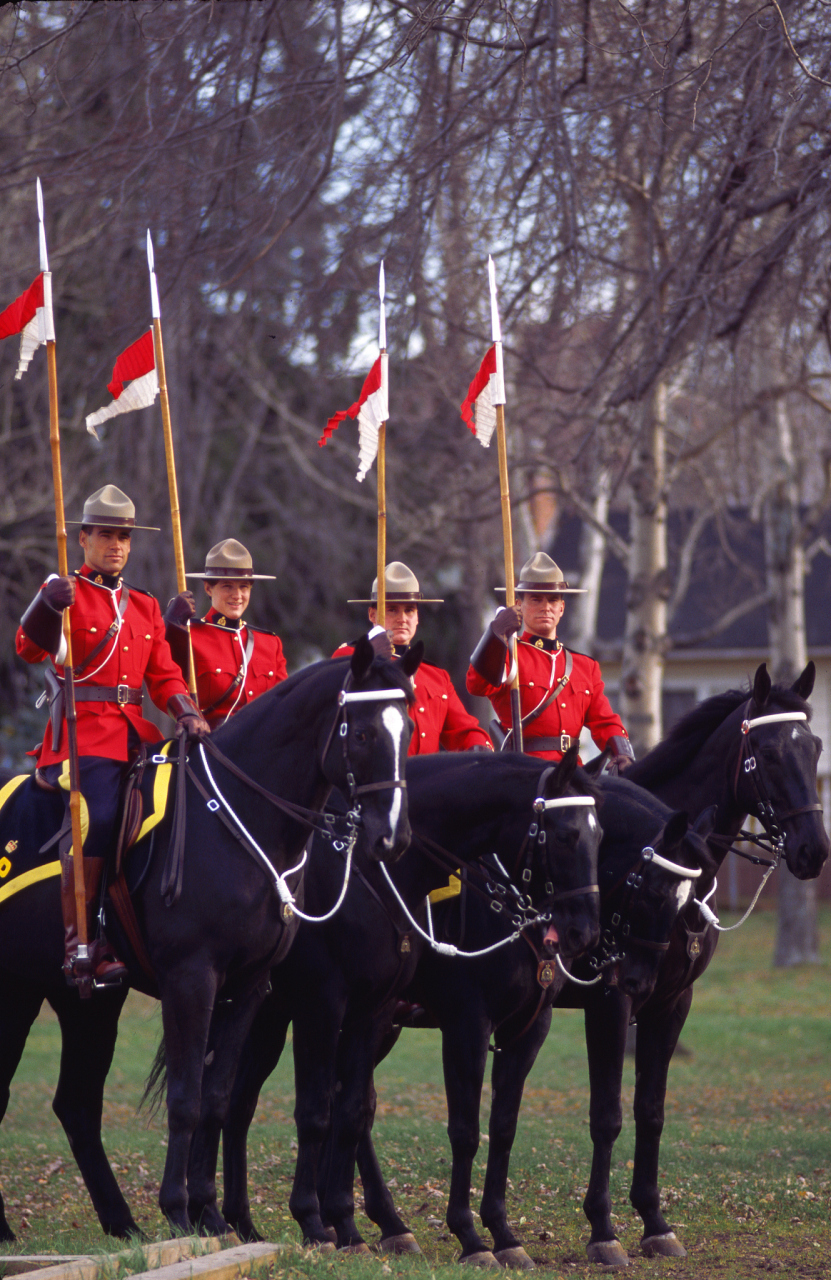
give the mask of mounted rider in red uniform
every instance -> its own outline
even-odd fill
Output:
[[[188,674],[190,646],[193,653],[198,701],[203,714],[213,730],[252,700],[287,677],[287,667],[280,639],[276,634],[243,622],[242,617],[248,607],[253,580],[274,580],[274,575],[254,574],[252,556],[239,541],[229,538],[215,545],[207,554],[204,572],[188,573],[186,577],[202,579],[211,607],[203,619],[195,619],[195,601],[189,591],[172,599],[164,616],[167,638],[174,657],[184,674]]]
[[[606,697],[599,664],[589,656],[568,650],[555,635],[565,609],[565,595],[582,591],[568,585],[555,561],[541,551],[524,563],[516,589],[517,605],[500,609],[475,649],[465,682],[470,693],[490,698],[506,740],[504,746],[510,749],[511,720],[510,687],[513,675],[508,662],[508,638],[521,630],[517,646],[520,698],[525,753],[557,761],[586,726],[599,750],[609,749],[615,770],[623,769],[635,757],[625,727]]]
[[[134,504],[119,488],[108,484],[86,499],[82,520],[66,522],[81,525],[79,539],[85,563],[69,577],[50,576],[26,611],[16,637],[17,653],[28,663],[40,663],[51,657],[53,666],[46,672],[50,719],[43,742],[33,753],[37,759],[36,781],[46,790],[63,790],[68,805],[69,793],[67,729],[63,706],[62,672],[66,649],[62,628],[63,609],[69,609],[77,718],[77,734],[82,800],[83,851],[88,931],[94,980],[98,984],[119,981],[127,972],[103,938],[94,938],[93,915],[102,880],[104,862],[115,841],[124,768],[143,745],[161,741],[161,732],[141,714],[143,681],[154,703],[177,720],[177,733],[200,737],[209,732],[171,655],[157,601],[148,593],[128,585],[121,575],[129,555],[131,535],[136,527]],[[71,857],[62,858],[61,898],[65,930],[65,974],[72,983],[78,943]]]
[[[492,750],[490,739],[475,717],[465,709],[446,671],[423,661],[413,679],[416,700],[409,710],[415,725],[408,752],[410,756],[436,752],[441,748],[458,751],[474,749]],[[385,568],[386,610],[384,625],[390,638],[395,655],[400,657],[412,642],[417,629],[419,604],[442,604],[442,599],[424,599],[417,579],[410,569],[401,562],[391,562]],[[377,626],[377,577],[368,600],[351,600],[346,603],[368,605],[368,616],[373,627]],[[332,656],[341,657],[352,653],[353,645],[343,643]]]

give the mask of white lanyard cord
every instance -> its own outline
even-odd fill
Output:
[[[425,899],[427,910],[429,932],[425,932],[414,917],[395,885],[385,864],[381,864],[381,869],[393,893],[407,918],[416,931],[430,946],[437,953],[448,957],[477,958],[493,952],[519,939],[522,933],[514,931],[511,935],[488,947],[477,951],[467,952],[461,950],[452,944],[436,941],[433,933],[432,918],[429,897]]]

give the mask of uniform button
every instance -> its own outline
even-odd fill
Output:
[[[217,668],[216,671],[217,675],[218,674],[221,672],[221,668]]]
[[[90,627],[90,632],[93,633],[97,633],[97,627],[92,626],[94,627]]]
[[[424,732],[422,732],[421,735],[422,738],[424,738],[426,737],[426,733]]]
[[[128,645],[124,645],[123,648],[124,652],[128,651],[129,647]]]
[[[150,634],[146,634],[145,636],[145,640],[151,640],[151,636]]]
[[[449,699],[448,698],[448,695],[446,694],[442,694],[442,698],[445,700]]]
[[[566,703],[563,703],[561,704],[562,708],[566,708]]]
[[[424,713],[425,712],[425,708],[424,707],[420,707],[419,710],[420,713]]]
[[[268,672],[269,677],[273,676],[274,674],[273,670]]]
[[[534,683],[533,681],[529,681],[529,687],[534,687]]]

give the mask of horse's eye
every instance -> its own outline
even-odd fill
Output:
[[[368,735],[366,731],[360,729],[356,730],[354,735],[356,743],[362,744],[367,741]]]

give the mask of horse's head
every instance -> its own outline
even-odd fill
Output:
[[[545,769],[538,785],[538,794],[534,804],[537,832],[529,837],[529,855],[524,875],[528,872],[527,889],[536,908],[549,917],[550,922],[544,936],[544,948],[552,955],[558,952],[564,958],[573,959],[597,944],[599,937],[599,897],[597,889],[597,857],[602,832],[595,805],[601,793],[577,766],[579,744],[575,743],[565,754],[557,766]]]
[[[376,655],[369,640],[362,636],[355,646],[348,669],[348,677],[340,694],[338,712],[334,727],[327,726],[328,734],[323,751],[323,768],[328,781],[340,789],[354,809],[358,809],[366,851],[371,859],[392,863],[407,849],[411,838],[404,771],[412,727],[407,708],[414,698],[411,678],[423,657],[423,647],[419,641],[399,660],[392,662]]]
[[[761,664],[755,674],[752,694],[741,721],[741,738],[734,783],[736,799],[746,812],[758,818],[769,835],[784,840],[784,855],[790,871],[799,879],[810,879],[818,875],[829,853],[829,838],[824,826],[817,790],[817,768],[822,742],[810,729],[811,709],[807,700],[813,688],[815,676],[815,663],[810,662],[792,686],[772,684],[765,664]]]
[[[676,812],[668,818],[658,833],[621,875],[620,863],[605,864],[601,871],[601,923],[605,949],[619,957],[607,970],[607,981],[619,987],[632,1001],[633,1010],[639,1008],[652,993],[678,917],[697,894],[699,881],[710,882],[718,869],[705,841],[714,825],[715,809],[714,805],[703,812],[691,828],[686,813]]]

